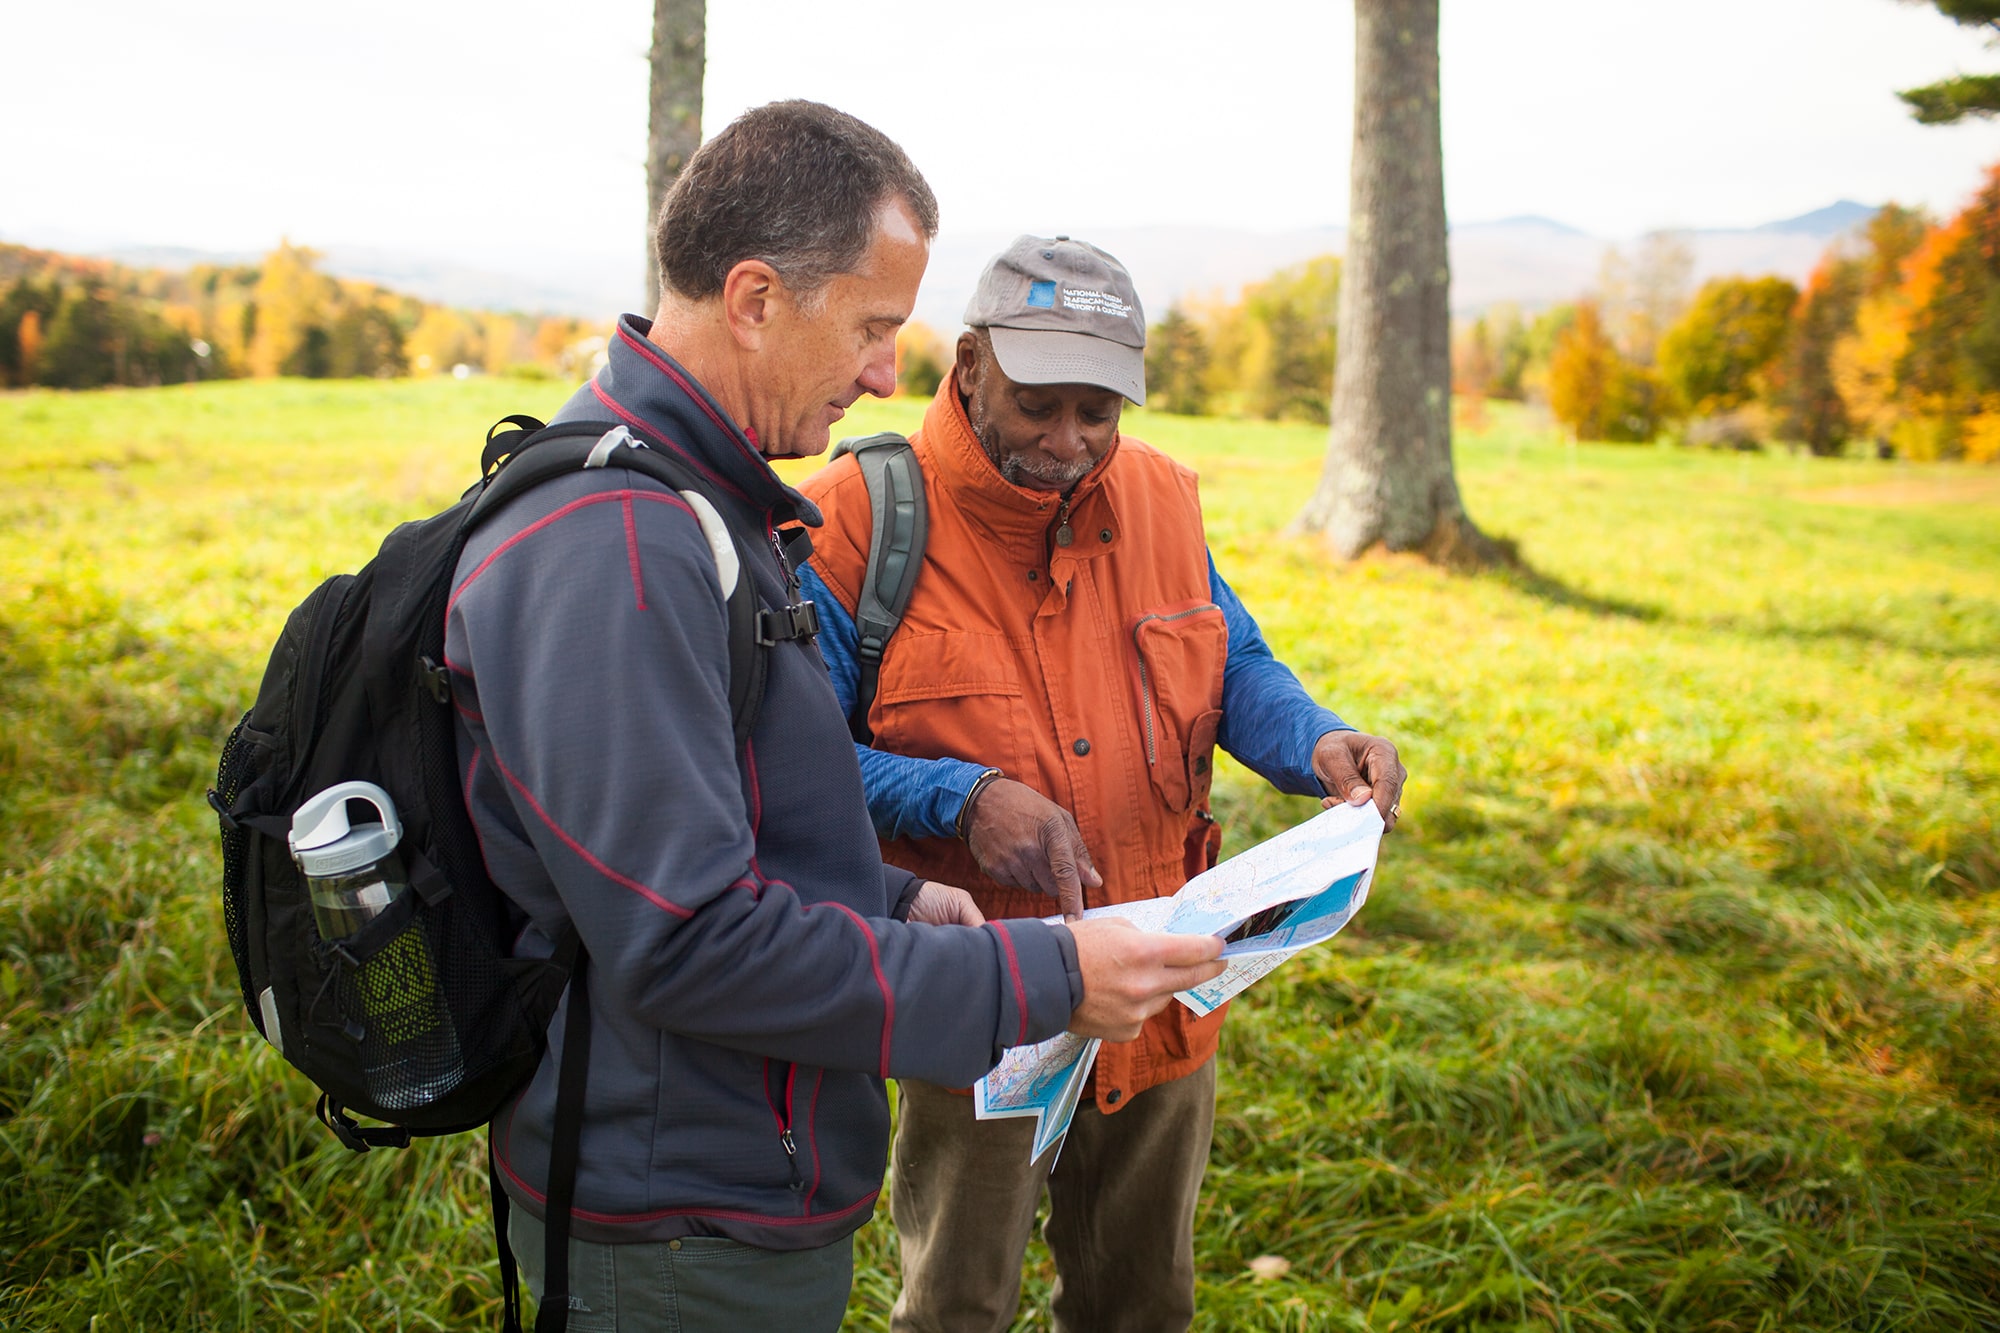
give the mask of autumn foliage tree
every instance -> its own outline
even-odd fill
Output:
[[[1552,413],[1580,439],[1605,439],[1612,383],[1616,373],[1617,353],[1606,332],[1597,304],[1593,300],[1578,303],[1572,321],[1557,339],[1550,358],[1548,391]]]
[[[1815,268],[1794,312],[1790,334],[1775,374],[1777,406],[1782,414],[1778,428],[1782,436],[1803,442],[1812,454],[1824,456],[1840,453],[1853,428],[1833,375],[1833,349],[1853,324],[1862,292],[1863,262],[1835,248]]]
[[[249,371],[255,377],[326,375],[326,314],[335,301],[333,281],[318,271],[319,253],[284,241],[265,257],[255,293],[255,329],[249,349]]]
[[[1548,390],[1551,412],[1581,440],[1640,442],[1651,440],[1659,429],[1664,410],[1664,392],[1656,372],[1627,360],[1612,340],[1596,302],[1587,300],[1577,304],[1573,318],[1556,338],[1548,367]]]
[[[912,320],[905,323],[896,334],[897,387],[900,393],[927,400],[935,394],[951,366],[952,352],[937,332],[924,322]]]
[[[1921,418],[1937,422],[1941,451],[1988,459],[2000,453],[2000,167],[1996,167],[1973,202],[1912,255],[1908,285],[1909,318],[1904,353],[1896,369],[1900,389]]]
[[[1659,366],[1663,380],[1685,411],[1697,417],[1710,417],[1739,410],[1766,393],[1771,365],[1782,352],[1799,292],[1791,282],[1777,277],[1750,279],[1735,277],[1714,279],[1703,286],[1684,315],[1666,333],[1659,344]]]
[[[1210,360],[1209,344],[1201,328],[1180,304],[1171,305],[1165,317],[1149,329],[1144,353],[1148,405],[1158,410],[1185,415],[1204,414],[1209,408],[1208,376]]]
[[[1299,420],[1323,424],[1328,421],[1336,357],[1341,264],[1337,257],[1326,256],[1289,268],[1245,289],[1241,304],[1244,335],[1239,372],[1249,414],[1268,420]]]
[[[0,243],[0,387],[146,385],[253,374],[316,377],[382,377],[455,367],[583,378],[603,343],[597,326],[558,315],[531,322],[511,313],[452,310],[367,282],[322,274],[314,251],[286,243],[258,264],[197,266],[187,270],[130,269],[106,262]]]
[[[1867,248],[1861,259],[1860,293],[1851,327],[1835,343],[1830,362],[1834,382],[1855,435],[1888,451],[1900,446],[1928,457],[1933,446],[1917,439],[1907,420],[1908,403],[1901,402],[1896,374],[1906,349],[1913,302],[1906,271],[1931,234],[1929,222],[1920,212],[1887,207],[1872,220],[1867,231]]]

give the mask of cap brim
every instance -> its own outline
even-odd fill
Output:
[[[988,329],[996,357],[1006,375],[1019,384],[1087,384],[1117,392],[1135,405],[1143,406],[1145,399],[1143,350],[1092,335],[1061,331],[1017,329],[990,325]]]

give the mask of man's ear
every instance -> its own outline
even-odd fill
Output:
[[[740,261],[726,274],[721,294],[722,309],[726,323],[739,346],[750,351],[760,350],[765,337],[789,299],[777,272],[766,262],[754,258]]]
[[[958,393],[969,395],[975,391],[978,383],[980,363],[978,335],[970,329],[960,334],[955,347],[955,377]]]

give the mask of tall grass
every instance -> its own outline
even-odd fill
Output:
[[[1317,430],[1135,414],[1127,428],[1200,467],[1217,563],[1319,697],[1400,745],[1414,777],[1368,909],[1339,941],[1259,984],[1225,1028],[1217,1138],[1198,1225],[1200,1327],[1211,1329],[1967,1329],[2000,1327],[2000,706],[2000,526],[1991,488],[1967,483],[1960,503],[1894,505],[1894,465],[1565,445],[1516,413],[1459,442],[1461,483],[1480,522],[1519,541],[1533,572],[1459,579],[1393,556],[1342,567],[1280,532],[1318,473]],[[151,391],[0,395],[0,1239],[0,1328],[454,1328],[498,1322],[481,1149],[471,1138],[354,1158],[311,1121],[309,1093],[243,1019],[220,932],[213,822],[198,796],[284,614],[323,576],[363,561],[390,524],[447,503],[472,471],[480,431],[505,411],[551,411],[562,394],[547,384],[436,381],[416,384],[232,383]],[[1218,795],[1233,851],[1310,812],[1225,764]],[[862,1234],[850,1324],[881,1329],[895,1291],[893,1234],[881,1218]],[[1018,1328],[1044,1328],[1050,1266],[1037,1246]],[[917,405],[893,402],[855,413],[854,431],[915,425]],[[1266,1253],[1290,1261],[1286,1275],[1262,1281],[1246,1265]],[[1947,495],[1965,472],[1928,469]]]

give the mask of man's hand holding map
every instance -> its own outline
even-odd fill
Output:
[[[1188,881],[1175,896],[1092,909],[1084,917],[1121,916],[1142,929],[1178,934],[1209,934],[1223,937],[1227,969],[1213,980],[1176,996],[1196,1014],[1209,1014],[1303,948],[1322,943],[1340,931],[1366,901],[1384,825],[1373,803],[1336,806]],[[979,1119],[1032,1115],[1038,1123],[1032,1151],[1036,1159],[1061,1140],[1072,1118],[1100,1042],[1066,1032],[1039,1045],[1013,1048],[973,1090]]]

